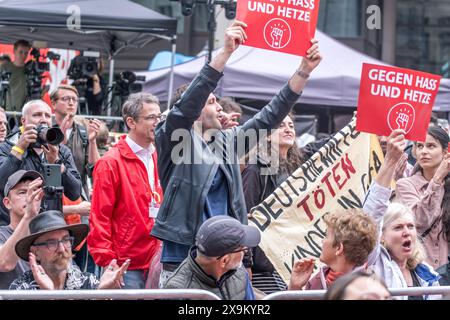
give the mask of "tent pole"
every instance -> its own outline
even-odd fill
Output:
[[[110,57],[109,72],[109,76],[108,89],[109,87],[108,101],[107,106],[108,104],[107,112],[107,116],[111,116],[112,103],[113,93],[113,89],[112,91],[113,86],[114,70],[114,60],[113,56]]]
[[[169,78],[168,96],[167,101],[167,110],[170,106],[172,101],[171,102],[173,90],[174,72],[175,59],[176,51],[176,35],[174,35],[171,40],[172,48],[171,67]]]

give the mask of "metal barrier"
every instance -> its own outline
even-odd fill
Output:
[[[196,289],[145,289],[119,290],[114,290],[31,290],[27,291],[19,290],[0,290],[0,300],[67,300],[71,299],[80,300],[96,299],[111,300],[144,300],[167,299],[184,299],[207,300],[221,300],[218,296],[208,291]],[[322,300],[327,290],[299,290],[297,291],[289,291],[277,292],[266,296],[261,300]],[[431,295],[450,295],[450,286],[437,286],[433,287],[414,287],[389,289],[392,296],[408,296]]]
[[[113,290],[29,290],[0,290],[0,300],[67,300],[71,299],[80,300],[95,299],[97,300],[102,299],[109,300],[113,299],[118,300],[144,300],[167,299],[184,299],[207,300],[221,300],[218,296],[208,291],[196,289],[128,289],[118,290]]]
[[[294,291],[285,291],[273,293],[268,295],[263,298],[263,300],[319,300],[323,299],[326,292],[326,290],[298,290]],[[397,288],[390,288],[389,291],[392,296],[408,296],[431,295],[450,295],[450,286],[434,286],[430,287],[419,287]]]
[[[77,114],[74,116],[84,118],[93,118],[101,120],[110,120],[123,121],[123,119],[122,117],[114,116],[108,116],[90,115]],[[21,117],[22,115],[22,113],[21,112],[13,111],[6,111],[6,113],[8,116]]]

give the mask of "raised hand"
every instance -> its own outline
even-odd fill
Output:
[[[19,139],[17,143],[17,146],[24,150],[28,148],[30,144],[35,143],[37,140],[37,132],[35,128],[35,125],[31,124],[25,125],[23,134],[21,134]]]
[[[89,141],[92,142],[95,140],[97,136],[101,126],[101,122],[100,121],[96,119],[92,119],[91,121],[90,119],[88,126],[87,125],[88,137]]]
[[[219,117],[219,121],[221,122],[222,128],[222,129],[226,129],[234,127],[240,124],[237,121],[237,119],[242,115],[239,113],[226,113],[222,111],[221,110]]]
[[[68,138],[67,133],[66,133],[68,129],[72,128],[75,114],[71,113],[68,113],[64,118],[61,123],[60,128],[64,135],[64,139],[63,144],[67,144]]]
[[[322,56],[319,50],[318,40],[316,39],[312,39],[311,42],[312,46],[307,50],[307,56],[303,58],[299,69],[309,74],[310,73],[318,66],[322,59]]]
[[[296,261],[292,269],[290,282],[287,290],[300,290],[306,285],[310,278],[312,274],[314,267],[315,260],[311,258],[304,258]]]
[[[406,146],[405,133],[404,129],[397,129],[392,131],[387,139],[386,152],[385,161],[389,162],[390,161],[396,165],[399,160],[401,159],[404,154],[404,150]]]
[[[39,286],[40,290],[53,290],[55,289],[53,281],[51,279],[46,273],[42,266],[37,264],[36,258],[34,254],[31,251],[29,254],[29,262],[31,270],[33,274],[34,279]]]
[[[116,259],[113,259],[105,270],[101,278],[100,279],[100,283],[98,289],[119,289],[125,285],[123,279],[123,275],[126,271],[130,263],[130,259],[128,259],[119,267]]]
[[[450,153],[448,153],[444,155],[443,159],[435,173],[434,177],[433,178],[437,183],[441,184],[449,173],[450,173]]]
[[[42,188],[42,186],[43,182],[41,178],[39,178],[34,180],[28,185],[27,194],[27,201],[25,209],[25,216],[27,216],[31,218],[36,217],[39,212],[41,204],[41,202],[44,196],[44,192]]]
[[[49,144],[45,145],[43,145],[42,148],[44,152],[46,159],[47,159],[48,163],[53,164],[59,159],[59,148],[60,147]]]
[[[239,45],[244,43],[247,38],[246,32],[245,32],[244,28],[248,27],[246,23],[236,20],[235,20],[233,24],[229,27],[226,29],[225,36],[225,41],[224,48],[225,52],[229,53],[230,54],[234,52],[239,46]]]

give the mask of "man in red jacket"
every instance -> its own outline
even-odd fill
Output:
[[[113,258],[120,264],[128,259],[132,260],[127,272],[124,276],[125,288],[132,289],[144,288],[148,275],[148,271],[151,259],[160,247],[159,240],[150,235],[162,198],[162,190],[159,183],[157,167],[157,157],[154,145],[154,130],[161,117],[160,107],[157,98],[147,93],[131,94],[123,106],[122,115],[125,123],[129,131],[128,135],[121,138],[118,143],[97,162],[93,173],[94,181],[90,219],[90,226],[91,230],[88,236],[88,248],[97,265],[106,267]]]

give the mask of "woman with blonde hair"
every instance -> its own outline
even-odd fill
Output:
[[[374,251],[369,255],[368,265],[379,277],[383,279],[389,288],[397,288],[431,286],[438,286],[440,277],[431,266],[424,261],[426,256],[417,232],[415,218],[411,209],[401,203],[388,203],[392,192],[390,185],[394,175],[396,164],[405,156],[403,152],[405,143],[404,130],[394,130],[388,139],[386,157],[374,182],[370,188],[363,209],[367,214],[373,218],[378,227],[378,241]],[[436,298],[441,296],[426,296],[408,297],[412,300]]]

